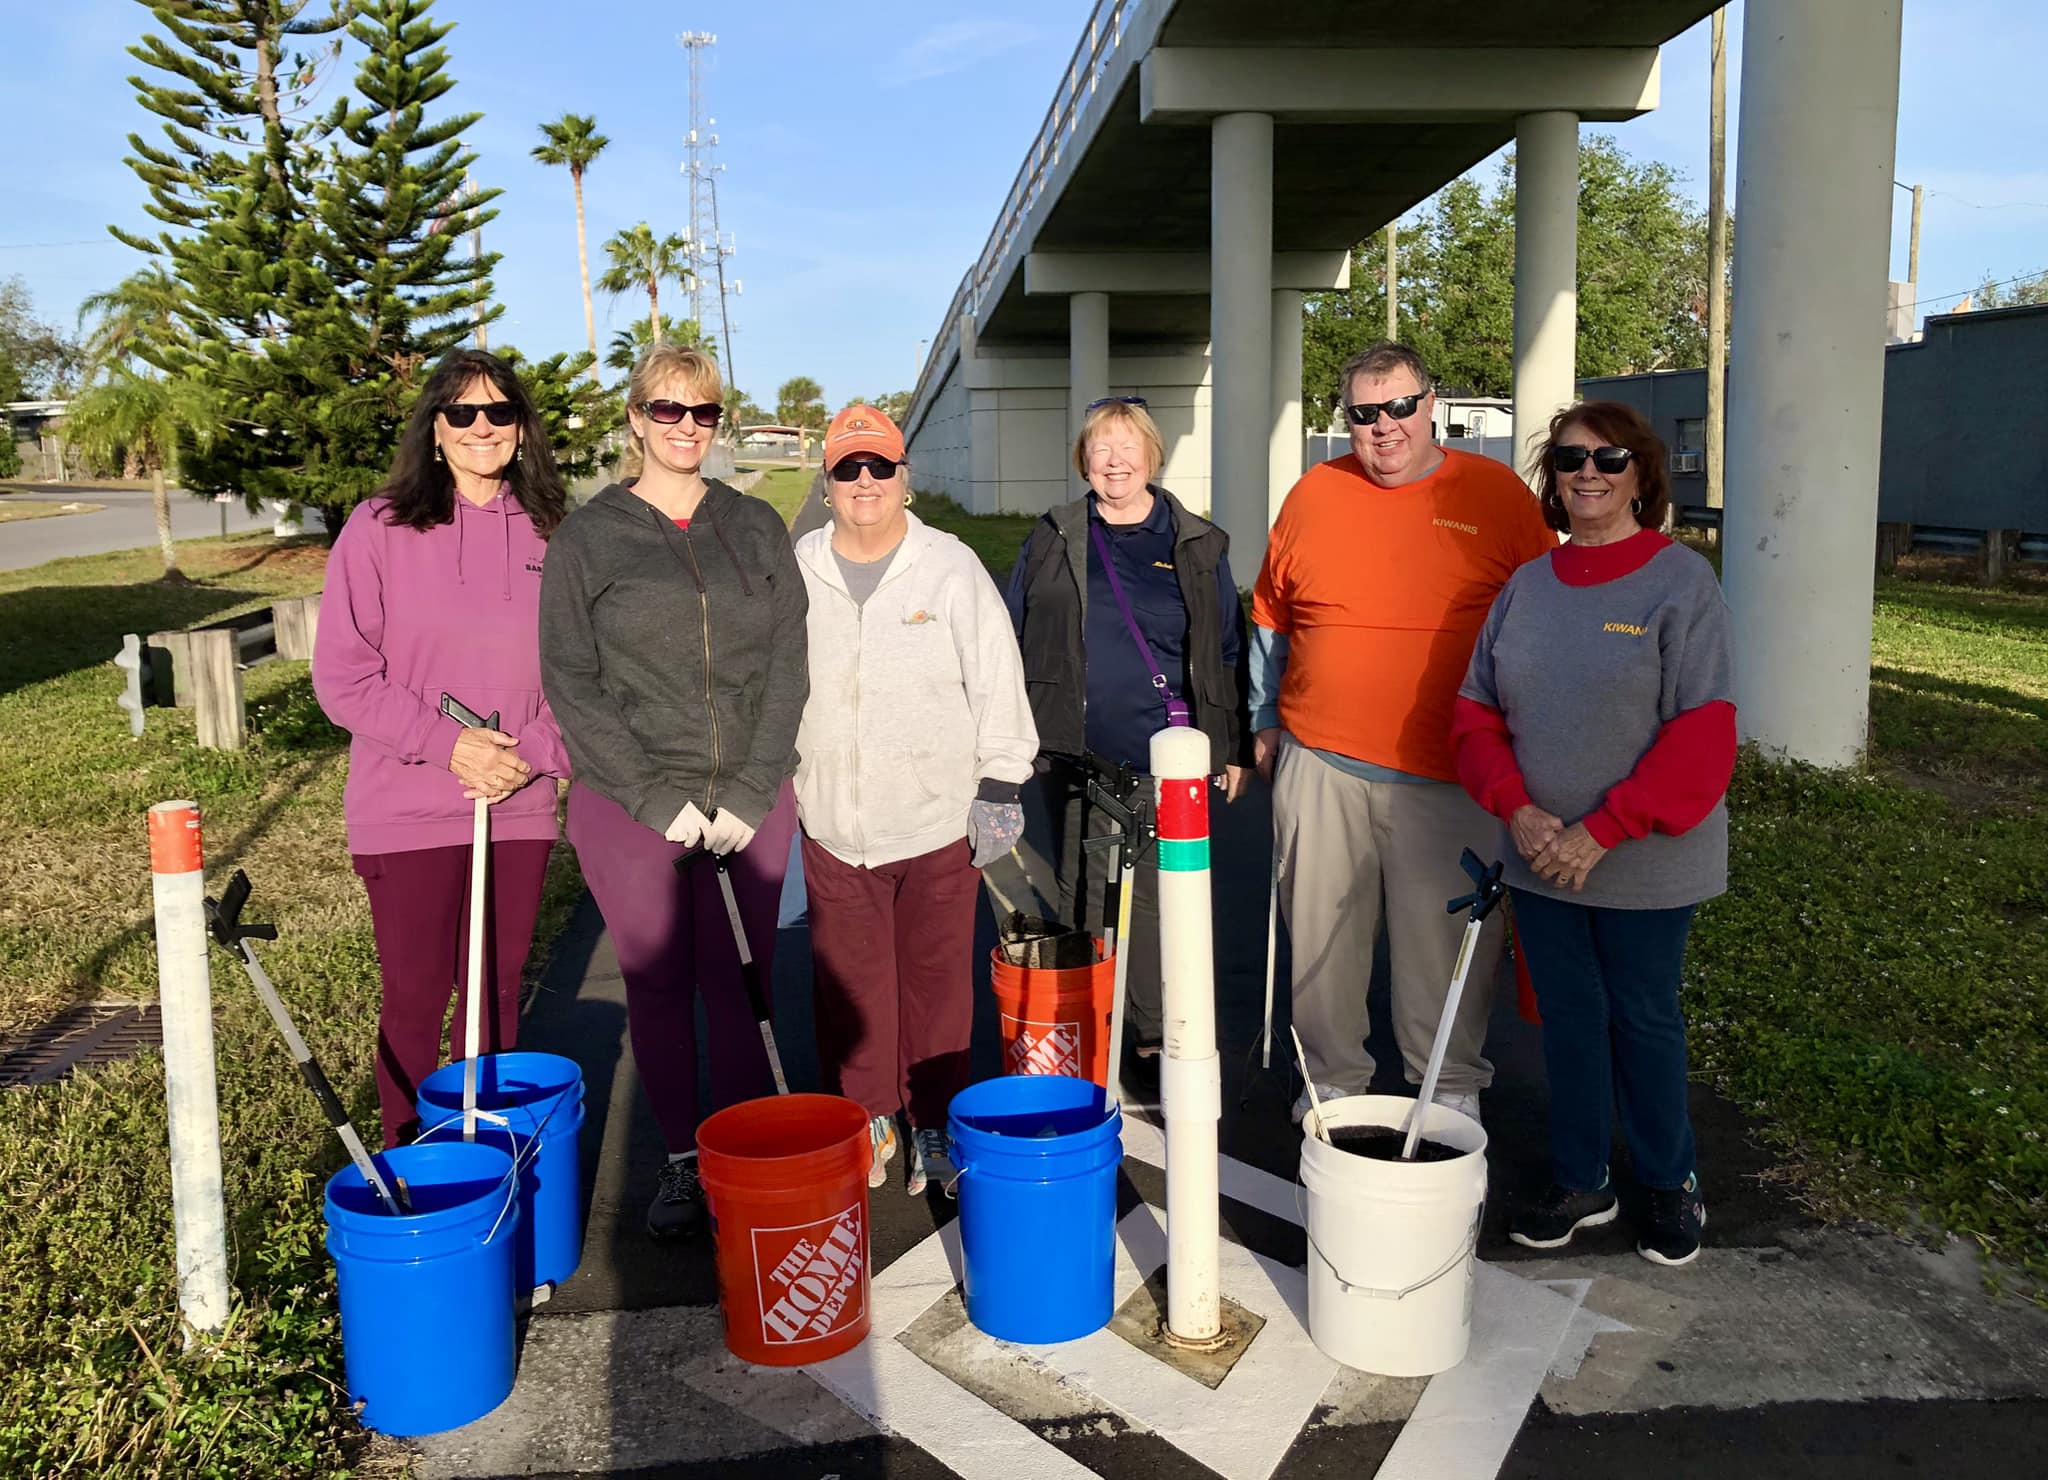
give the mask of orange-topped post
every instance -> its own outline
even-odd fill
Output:
[[[218,1331],[230,1313],[204,886],[200,808],[190,800],[173,800],[151,806],[147,817],[162,1021],[174,1221],[180,1309],[192,1331]]]

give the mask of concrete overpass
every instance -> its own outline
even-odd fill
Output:
[[[1454,8],[1385,0],[1099,0],[983,247],[954,291],[904,422],[918,484],[980,512],[1045,509],[1077,488],[1067,457],[1080,408],[1102,394],[1145,394],[1169,446],[1163,482],[1229,530],[1238,569],[1256,570],[1273,510],[1302,468],[1300,381],[1302,293],[1345,285],[1350,248],[1506,143],[1516,145],[1515,431],[1518,447],[1574,394],[1578,125],[1625,121],[1658,105],[1659,46],[1711,13],[1713,0],[1467,0]],[[1744,642],[1743,705],[1757,739],[1801,758],[1840,764],[1862,754],[1867,703],[1869,563],[1843,554],[1872,544],[1900,30],[1900,0],[1747,0],[1735,212],[1743,222],[1727,481],[1728,587]]]

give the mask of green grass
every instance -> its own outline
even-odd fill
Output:
[[[970,515],[948,496],[919,493],[914,506],[916,512],[927,524],[954,534],[973,549],[1000,587],[1006,583],[1027,535],[1040,516],[1033,514]]]
[[[1730,893],[1701,910],[1688,966],[1688,1001],[1697,1065],[1765,1121],[1822,1212],[1871,1216],[1898,1227],[1928,1222],[1976,1240],[2038,1299],[2048,1283],[2048,881],[2048,601],[2037,595],[1885,580],[1877,594],[1871,705],[1872,771],[1860,777],[1743,760],[1731,796]]]
[[[17,522],[32,519],[101,511],[106,506],[95,503],[64,502],[9,497],[0,500],[0,523]]]
[[[815,475],[815,470],[792,467],[770,467],[751,491],[753,495],[767,501],[781,513],[786,523],[792,522],[808,493]]]

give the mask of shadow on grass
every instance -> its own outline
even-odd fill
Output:
[[[2048,700],[1992,685],[1947,679],[1880,665],[1872,669],[1871,724],[1878,751],[1892,759],[1957,766],[1995,778],[2019,782],[2036,782],[2048,776]]]
[[[142,634],[191,626],[257,596],[257,592],[209,585],[148,582],[128,585],[40,586],[0,594],[0,695],[111,660],[119,650],[124,633]]]

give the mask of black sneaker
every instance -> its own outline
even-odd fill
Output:
[[[1669,1266],[1681,1266],[1692,1262],[1701,1250],[1701,1232],[1706,1221],[1706,1212],[1695,1175],[1679,1189],[1649,1191],[1645,1221],[1637,1240],[1637,1253],[1650,1261]]]
[[[1545,1193],[1518,1211],[1510,1221],[1510,1238],[1517,1243],[1534,1249],[1553,1249],[1568,1245],[1579,1230],[1612,1223],[1618,1215],[1618,1202],[1611,1186],[1588,1192],[1575,1192],[1553,1183]]]
[[[692,1236],[702,1228],[707,1218],[696,1157],[692,1155],[666,1164],[659,1170],[657,1192],[648,1210],[646,1224],[649,1235],[658,1239]]]

